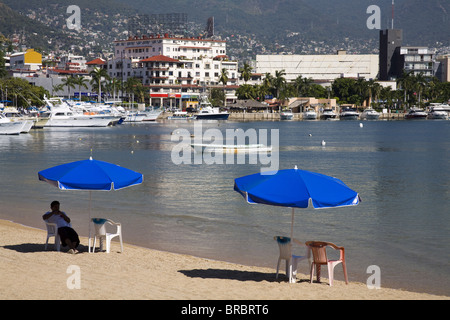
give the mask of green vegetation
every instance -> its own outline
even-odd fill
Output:
[[[313,83],[312,79],[304,78],[300,76],[291,82],[286,82],[284,70],[275,72],[275,77],[268,73],[261,85],[241,85],[237,92],[238,99],[250,99],[263,101],[265,96],[270,95],[281,100],[291,97],[335,98],[341,104],[354,104],[358,106],[369,105],[376,107],[383,106],[394,109],[405,109],[412,106],[424,106],[428,103],[433,102],[437,102],[444,103],[450,100],[450,82],[441,83],[437,78],[427,78],[420,74],[419,75],[405,74],[397,81],[397,90],[394,90],[390,87],[384,87],[375,81],[371,80],[347,78],[339,78],[334,81],[331,88],[327,89],[317,84]]]

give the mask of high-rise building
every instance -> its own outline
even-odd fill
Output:
[[[401,76],[402,71],[403,67],[401,64],[400,55],[400,48],[402,44],[403,33],[401,29],[388,29],[386,30],[380,30],[379,55],[379,80],[386,81],[395,79]]]

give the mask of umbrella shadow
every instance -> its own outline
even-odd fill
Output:
[[[53,248],[54,244],[49,244],[47,250],[45,248],[45,244],[31,243],[24,243],[22,244],[6,245],[1,247],[6,249],[15,251],[21,253],[25,253],[46,252],[58,252]],[[87,246],[79,245],[79,247],[77,248],[79,252],[88,252],[88,250]],[[61,252],[65,253],[68,249],[66,246],[66,250],[63,246],[61,250]]]
[[[224,269],[194,269],[190,270],[177,270],[186,276],[193,278],[212,279],[223,279],[243,281],[253,281],[260,282],[264,281],[273,282],[279,282],[275,278],[275,273],[267,273],[251,271],[247,271]]]

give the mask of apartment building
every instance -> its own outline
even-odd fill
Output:
[[[235,91],[238,86],[238,61],[229,61],[226,48],[226,41],[200,38],[186,38],[172,37],[167,34],[153,36],[131,37],[125,40],[114,41],[114,58],[108,62],[108,72],[110,76],[117,77],[124,81],[130,77],[140,78],[145,87],[149,87],[150,103],[155,106],[174,106],[181,107],[184,100],[196,100],[199,94],[207,89],[216,88],[224,89],[228,100],[235,100]],[[224,86],[220,81],[223,68],[227,71],[228,83]]]

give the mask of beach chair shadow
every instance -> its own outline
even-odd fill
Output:
[[[269,273],[246,271],[237,270],[221,269],[194,269],[190,270],[177,270],[186,276],[193,278],[214,279],[223,279],[243,281],[253,281],[260,282],[262,281],[275,282],[275,273]]]

